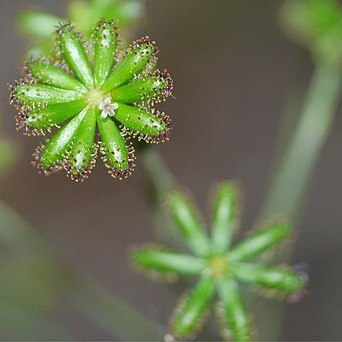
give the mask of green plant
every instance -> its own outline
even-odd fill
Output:
[[[34,163],[44,173],[64,168],[73,180],[83,181],[94,165],[98,145],[94,143],[97,126],[101,135],[100,150],[112,176],[122,178],[130,174],[133,167],[133,147],[125,138],[127,133],[152,143],[167,140],[170,126],[168,117],[155,111],[154,105],[171,94],[172,81],[168,73],[156,71],[156,46],[148,39],[144,38],[134,43],[126,50],[118,44],[118,34],[113,19],[119,19],[120,26],[130,27],[140,16],[143,8],[140,2],[132,0],[77,0],[70,2],[68,17],[82,35],[75,33],[72,24],[59,24],[66,20],[47,13],[32,11],[24,12],[19,21],[23,31],[33,37],[38,45],[29,52],[36,56],[49,55],[52,47],[50,38],[54,27],[58,26],[56,33],[57,50],[52,53],[52,58],[31,59],[25,68],[25,79],[12,87],[11,100],[20,110],[16,125],[27,134],[42,134],[57,127],[57,131],[44,147],[38,148]],[[227,328],[231,330],[233,341],[244,341],[252,338],[251,320],[244,303],[248,299],[250,310],[255,312],[255,297],[240,288],[240,282],[266,289],[265,294],[282,293],[295,300],[303,290],[307,275],[287,266],[273,266],[278,259],[288,263],[291,250],[291,242],[287,243],[286,255],[271,259],[271,265],[252,260],[267,252],[291,235],[289,225],[279,221],[258,230],[237,244],[232,243],[238,220],[238,203],[236,189],[231,183],[225,181],[218,189],[213,207],[212,224],[209,237],[192,203],[180,191],[168,194],[168,205],[180,234],[193,253],[173,252],[155,246],[137,249],[132,254],[132,260],[137,266],[155,276],[172,280],[184,275],[198,279],[196,285],[180,302],[174,313],[171,325],[172,334],[177,338],[193,335],[199,330],[207,310],[217,296],[219,303],[219,319],[223,325],[223,339]],[[288,35],[308,48],[312,54],[316,69],[296,122],[283,151],[278,152],[278,163],[260,218],[275,214],[284,216],[288,222],[298,221],[298,210],[302,204],[306,188],[320,151],[330,131],[341,91],[341,63],[342,13],[339,3],[334,0],[286,0],[281,13],[282,23]],[[53,283],[65,288],[76,305],[112,334],[129,339],[162,339],[163,329],[146,319],[119,299],[88,279],[82,280],[75,270],[71,270],[50,252],[51,247],[0,201],[0,215],[2,219],[0,238],[14,250],[25,250],[25,258],[39,251],[38,260],[44,259],[44,267],[51,272]],[[158,154],[152,148],[144,148],[141,152],[145,169],[155,194],[157,214],[164,227],[168,221],[159,206],[161,200],[169,191],[180,187]],[[265,304],[262,314],[255,316],[260,340],[273,340],[277,338],[282,308],[273,304],[270,308]],[[41,292],[41,282],[30,274],[26,278]],[[181,248],[183,242],[164,234],[170,242]],[[100,16],[104,18],[92,30]],[[258,323],[261,316],[267,324]]]
[[[277,268],[248,262],[263,254],[288,237],[292,231],[285,223],[275,223],[257,231],[235,246],[231,246],[234,231],[238,223],[238,207],[236,189],[231,183],[225,182],[219,186],[215,198],[212,215],[211,233],[209,238],[196,210],[190,201],[180,192],[172,192],[168,198],[168,206],[172,217],[178,230],[194,255],[177,253],[153,246],[138,249],[132,253],[132,261],[142,269],[164,277],[173,278],[179,276],[193,276],[199,279],[193,289],[181,299],[174,312],[171,327],[171,331],[177,339],[191,335],[200,327],[207,310],[217,293],[219,300],[219,311],[224,330],[230,329],[234,341],[247,341],[251,339],[250,318],[244,305],[238,282],[256,285],[269,290],[278,291],[285,294],[296,293],[303,290],[306,277],[302,274],[298,274],[283,266]]]
[[[98,146],[103,156],[103,160],[113,178],[125,178],[130,175],[134,168],[134,149],[126,136],[132,136],[150,143],[156,143],[169,140],[170,120],[166,114],[155,110],[154,105],[168,97],[172,90],[172,80],[167,71],[155,71],[157,49],[154,43],[147,37],[137,40],[124,52],[119,51],[115,22],[101,19],[94,29],[92,40],[87,47],[70,24],[61,24],[56,33],[57,48],[55,58],[51,60],[31,60],[25,67],[26,77],[12,88],[10,100],[19,111],[17,118],[17,127],[27,134],[38,135],[57,127],[57,131],[45,146],[41,145],[36,149],[34,164],[39,170],[47,174],[65,168],[72,180],[83,181],[95,166]],[[101,135],[101,142],[95,144],[96,125]],[[95,53],[87,52],[87,48]]]
[[[283,5],[281,13],[282,24],[286,32],[290,38],[300,43],[309,48],[312,53],[314,59],[321,64],[326,64],[336,69],[342,69],[342,47],[340,43],[342,38],[342,10],[339,1],[335,0],[288,0]]]

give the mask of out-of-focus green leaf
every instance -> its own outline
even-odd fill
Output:
[[[204,315],[209,307],[211,300],[215,293],[215,280],[212,278],[201,278],[196,286],[184,300],[180,302],[178,307],[176,307],[174,314],[173,327],[173,331],[177,337],[181,337],[188,336],[193,333],[194,333],[197,328],[199,328]]]
[[[29,11],[24,11],[19,15],[18,22],[19,27],[24,34],[31,35],[37,38],[51,38],[51,34],[57,25],[62,22],[66,19],[51,14],[39,11],[27,10]]]
[[[340,43],[342,39],[342,10],[341,3],[337,0],[286,0],[281,11],[281,16],[282,24],[289,37],[309,48],[315,60],[320,63],[342,69],[342,49]]]
[[[250,320],[246,309],[243,302],[242,296],[239,290],[237,283],[232,278],[228,277],[225,279],[221,278],[218,282],[218,289],[222,307],[223,311],[223,320],[225,323],[225,327],[229,327],[233,336],[233,340],[240,342],[246,341],[250,341],[251,336],[250,325]]]
[[[212,244],[212,248],[219,253],[225,251],[230,245],[236,224],[237,218],[237,196],[235,187],[230,182],[223,182],[219,187],[217,191],[214,203],[212,219],[212,230],[211,234]]]
[[[56,16],[52,14],[34,10],[27,10],[20,13],[18,20],[18,25],[21,31],[26,35],[31,37],[35,43],[35,46],[29,49],[28,54],[30,56],[36,57],[48,55],[53,46],[52,42],[51,35],[55,27],[61,23],[69,21],[87,38],[91,37],[93,27],[100,18],[104,18],[107,20],[117,20],[123,32],[122,36],[125,37],[125,30],[131,28],[143,14],[144,8],[143,0],[74,0],[69,2],[68,11],[65,18]]]
[[[40,261],[33,257],[26,257],[18,256],[0,265],[0,303],[4,301],[19,306],[24,309],[31,312],[42,313],[42,314],[53,310],[57,304],[57,288],[49,278],[49,274],[45,273],[46,268],[43,261]]]
[[[305,278],[301,275],[288,270],[277,268],[266,267],[261,265],[257,265],[240,263],[233,268],[233,272],[239,280],[248,283],[256,284],[260,286],[270,289],[275,289],[279,291],[292,293],[303,289],[305,285]]]
[[[204,259],[190,255],[180,254],[172,252],[165,251],[160,249],[152,248],[147,248],[136,249],[132,254],[132,261],[138,265],[143,269],[150,271],[156,272],[162,275],[165,274],[175,274],[190,275],[199,274],[205,269],[206,263]]]
[[[177,228],[186,240],[188,245],[196,254],[201,255],[207,255],[209,251],[210,246],[208,237],[204,226],[198,214],[198,210],[194,207],[193,203],[182,193],[178,192],[172,192],[168,197],[168,204],[169,210]]]
[[[30,339],[34,340],[51,338],[70,339],[71,335],[66,331],[65,327],[61,327],[58,323],[54,323],[54,315],[57,311],[58,305],[59,288],[56,279],[58,270],[45,259],[38,258],[31,255],[8,256],[0,265],[0,338],[13,339]]]
[[[291,232],[290,228],[287,224],[279,223],[280,224],[275,224],[265,228],[257,231],[249,237],[245,239],[241,242],[232,248],[232,249],[229,253],[229,257],[233,260],[247,260],[258,256],[268,250],[273,246],[278,244],[282,241],[288,237]]]

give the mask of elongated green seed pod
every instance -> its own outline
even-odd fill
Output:
[[[148,142],[157,143],[168,139],[169,129],[169,121],[167,116],[159,113],[155,115],[144,110],[139,108],[119,103],[118,108],[115,113],[115,119],[119,121],[127,129],[132,131],[139,139],[143,139]]]
[[[59,46],[59,48],[65,60],[70,68],[75,74],[80,81],[85,84],[88,88],[92,88],[94,85],[93,75],[91,67],[88,59],[87,54],[78,34],[74,30],[69,24],[62,24],[57,31],[57,39]]]
[[[80,100],[85,96],[78,92],[71,90],[67,90],[45,85],[37,84],[20,84],[15,87],[11,95],[11,102],[16,102],[19,104],[24,104],[30,106],[43,106],[56,104],[60,103],[73,101]]]
[[[196,286],[184,300],[180,302],[174,313],[172,325],[172,331],[176,338],[180,338],[188,336],[195,332],[199,327],[207,310],[213,296],[215,292],[215,280],[212,278],[201,278]]]
[[[233,279],[228,277],[229,278],[222,278],[218,280],[218,288],[221,305],[223,309],[225,328],[228,328],[231,332],[233,336],[233,340],[240,342],[250,341],[251,337],[250,326],[250,321],[241,296],[237,283]]]
[[[190,248],[194,251],[195,254],[204,256],[208,254],[210,250],[209,241],[207,235],[199,217],[193,205],[189,199],[185,197],[182,193],[178,192],[174,192],[169,195],[167,200],[169,209],[172,217],[178,229],[185,239]]]
[[[216,195],[214,202],[212,218],[212,237],[212,249],[218,253],[221,253],[227,250],[230,245],[232,237],[237,220],[237,196],[235,187],[231,183],[225,182],[219,186]]]
[[[114,21],[109,21],[101,20],[97,25],[95,29],[93,39],[95,43],[95,51],[94,72],[94,76],[95,86],[102,86],[112,69],[115,59],[114,54],[116,50],[117,39],[117,35]]]
[[[289,293],[294,292],[300,290],[304,287],[305,283],[303,276],[287,270],[283,270],[278,268],[268,267],[253,264],[237,263],[232,269],[233,273],[243,282],[256,284],[269,289],[274,289],[285,292]]]
[[[76,134],[79,127],[88,111],[88,109],[84,109],[84,110],[72,119],[62,128],[55,134],[47,144],[42,153],[40,162],[40,166],[44,169],[49,169],[53,167],[57,164],[61,162],[69,145]]]
[[[166,79],[159,76],[154,77],[148,77],[137,80],[115,89],[112,92],[112,96],[114,100],[120,102],[130,104],[150,101],[151,100],[157,100],[165,92],[168,87],[168,83]]]
[[[103,89],[106,93],[127,83],[144,70],[151,59],[155,53],[156,49],[154,45],[147,39],[142,39],[141,42],[138,42],[135,47],[131,50],[123,60],[115,69],[110,75],[107,80],[104,84]]]
[[[69,152],[67,158],[67,168],[68,174],[72,180],[78,181],[82,181],[86,179],[91,170],[95,164],[94,142],[96,129],[96,120],[97,116],[96,109],[90,108],[87,113],[80,126],[73,140],[73,144],[72,148]]]
[[[180,254],[159,249],[153,248],[142,248],[134,251],[132,255],[132,261],[137,265],[144,270],[158,273],[162,275],[164,274],[179,275],[193,275],[198,274],[202,272],[206,266],[206,262],[203,258],[195,257],[190,255]]]
[[[34,62],[30,62],[27,68],[28,73],[34,77],[35,79],[44,84],[64,89],[73,90],[84,93],[88,90],[84,85],[77,80],[59,67],[52,64],[36,61],[32,61]]]
[[[132,157],[124,139],[113,121],[110,117],[103,119],[98,114],[97,122],[103,144],[101,148],[104,158],[104,162],[110,174],[115,178],[126,178],[131,172],[131,163]]]
[[[31,129],[45,130],[66,120],[72,117],[81,112],[81,111],[86,105],[84,100],[80,100],[76,101],[68,102],[48,106],[38,110],[28,111],[26,114],[23,122],[25,126]]]
[[[291,231],[288,225],[279,223],[281,224],[276,224],[258,231],[234,247],[229,253],[229,258],[232,260],[239,260],[241,261],[250,259],[260,255],[274,245],[279,243],[289,236]]]

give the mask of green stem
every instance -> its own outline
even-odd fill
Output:
[[[161,200],[163,200],[166,194],[177,186],[177,182],[158,152],[153,148],[146,147],[142,152],[142,159],[145,171],[148,178],[149,184],[152,190],[151,193],[155,202],[159,204]]]
[[[154,323],[130,306],[123,300],[102,287],[100,284],[90,279],[85,280],[83,279],[69,291],[72,301],[88,316],[98,323],[97,324],[112,335],[119,338],[124,338],[130,341],[163,341],[163,328]]]
[[[147,147],[142,152],[142,159],[147,181],[146,191],[148,196],[153,214],[156,230],[155,230],[157,239],[174,247],[175,249],[187,251],[187,248],[182,237],[174,227],[164,205],[168,193],[181,187],[156,149]]]
[[[59,259],[55,252],[48,242],[42,237],[13,210],[0,200],[0,216],[1,220],[0,231],[0,240],[11,248],[12,251],[25,257],[38,257],[44,261],[45,268],[41,271],[52,275],[55,283],[59,288],[63,290],[68,299],[83,311],[87,315],[93,319],[101,327],[114,336],[131,340],[139,340],[143,339],[155,341],[159,341],[163,339],[163,331],[161,327],[153,323],[112,293],[104,288],[98,283],[90,279],[85,278],[76,271],[70,269],[68,265]]]
[[[51,254],[51,248],[45,240],[26,222],[11,208],[7,204],[0,200],[0,216],[1,220],[0,231],[0,240],[8,246],[12,250],[17,253],[28,254],[45,254],[43,255]]]
[[[146,192],[150,201],[155,223],[157,238],[163,241],[178,247],[184,246],[184,242],[174,229],[172,227],[169,216],[166,215],[166,211],[162,204],[165,202],[167,193],[179,187],[176,180],[173,176],[165,163],[156,149],[147,147],[142,152],[142,160],[147,180]]]
[[[308,90],[304,100],[304,105],[289,141],[288,146],[278,163],[275,174],[260,217],[261,219],[276,215],[283,215],[288,221],[298,223],[299,213],[309,181],[321,151],[331,130],[340,97],[342,86],[342,74],[323,65],[318,65],[313,76]],[[263,340],[277,340],[284,312],[283,306],[275,303],[261,302],[254,299],[252,303],[254,310],[264,312],[256,318],[256,323],[260,332],[259,338]],[[288,262],[293,254],[294,244],[293,241],[281,258],[281,262]]]
[[[271,215],[282,215],[291,221],[295,221],[311,175],[316,164],[317,159],[331,130],[338,103],[342,85],[342,74],[323,65],[318,65],[316,69],[306,96],[303,109],[290,141],[282,159],[279,163],[262,211],[261,218],[262,219]]]

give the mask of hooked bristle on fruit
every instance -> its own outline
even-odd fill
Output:
[[[107,169],[109,175],[114,178],[121,180],[128,178],[134,171],[136,166],[135,161],[136,159],[134,147],[132,142],[127,143],[126,140],[127,154],[127,158],[123,161],[126,162],[126,166],[122,168],[118,160],[111,164],[108,154],[113,156],[115,152],[110,152],[105,148],[104,144],[100,142],[100,152],[102,155],[102,160],[104,164]]]
[[[73,167],[72,163],[68,157],[67,156],[66,161],[64,165],[64,169],[67,173],[68,177],[74,181],[77,182],[82,182],[86,180],[89,176],[96,165],[97,151],[97,145],[94,145],[91,159],[90,161],[85,168],[81,170],[77,170]]]
[[[49,168],[42,166],[41,162],[42,156],[42,154],[46,145],[42,143],[37,146],[32,155],[33,159],[30,164],[37,169],[39,173],[41,173],[45,175],[49,175],[53,173],[55,173],[61,170],[62,170],[63,166],[62,164],[62,160],[61,160],[55,165]],[[46,144],[48,141],[47,139]]]
[[[153,107],[171,95],[173,88],[173,80],[166,70],[162,71],[156,70],[158,48],[153,40],[146,36],[135,41],[123,52],[120,48],[117,23],[112,20],[101,19],[94,28],[92,36],[88,39],[74,29],[70,22],[60,24],[55,31],[54,36],[56,48],[53,55],[48,58],[30,58],[23,67],[23,78],[10,87],[10,102],[18,111],[16,118],[16,128],[25,135],[44,135],[52,133],[52,136],[35,150],[33,164],[41,173],[48,174],[64,169],[70,179],[80,183],[87,178],[96,164],[98,148],[108,172],[113,178],[124,179],[133,173],[135,165],[135,157],[132,142],[127,138],[134,138],[151,143],[168,142],[171,129],[171,121],[168,115],[158,111]]]
[[[152,127],[158,127],[157,124],[153,124],[151,121],[151,126],[146,125],[146,124],[142,126],[142,129],[138,130],[131,129],[126,126],[122,125],[120,127],[122,131],[125,136],[129,136],[135,138],[139,141],[143,140],[148,143],[157,144],[161,142],[167,142],[170,138],[170,133],[172,129],[171,119],[168,115],[163,112],[157,111],[153,109],[151,115],[154,115],[158,120],[159,118],[161,124],[165,127],[161,132],[154,135],[144,132],[147,128]],[[137,116],[137,120],[143,121],[142,116]]]

